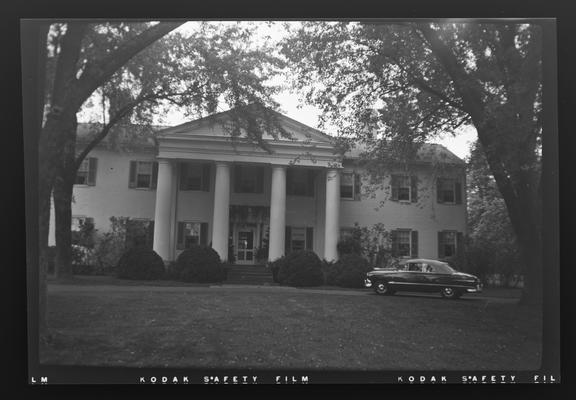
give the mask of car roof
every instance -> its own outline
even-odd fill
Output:
[[[402,260],[399,262],[400,264],[413,263],[425,263],[432,264],[432,265],[436,264],[449,265],[445,262],[437,260],[427,259],[417,258],[419,259],[408,259]]]

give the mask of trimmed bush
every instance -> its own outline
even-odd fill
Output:
[[[146,280],[155,280],[161,278],[164,273],[164,264],[162,258],[155,252],[145,247],[134,247],[125,252],[120,258],[116,269],[117,271],[117,277],[123,279]]]
[[[310,286],[319,286],[323,284],[323,275],[321,266],[321,262],[317,255],[313,252],[308,250],[302,250],[289,253],[284,260],[280,259],[277,278],[279,283],[283,285],[299,287]]]
[[[227,274],[226,269],[222,263],[218,254],[215,250],[210,247],[197,245],[193,245],[192,247],[183,251],[179,256],[174,267],[174,276],[179,280],[186,282],[206,283],[221,282],[226,280]]]
[[[282,264],[286,262],[286,257],[284,256],[280,258],[279,258],[272,262],[269,262],[268,265],[271,271],[273,279],[273,282],[278,283],[280,283],[278,276]]]
[[[364,282],[367,272],[371,271],[372,269],[366,259],[356,254],[348,254],[343,256],[340,260],[325,269],[326,273],[326,284],[342,287],[351,288],[360,288],[364,287]]]

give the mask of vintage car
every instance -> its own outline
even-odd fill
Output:
[[[445,298],[455,299],[466,293],[477,293],[482,291],[482,284],[476,276],[456,271],[445,262],[425,259],[410,259],[400,261],[395,267],[378,269],[368,272],[365,281],[365,287],[374,289],[377,294],[391,295],[398,291],[421,292],[438,292]]]

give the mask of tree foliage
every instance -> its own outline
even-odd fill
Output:
[[[291,37],[284,42],[283,51],[299,74],[293,85],[305,93],[307,101],[319,107],[324,114],[322,121],[336,126],[344,142],[362,143],[366,148],[365,157],[381,160],[398,158],[411,160],[423,142],[447,132],[455,133],[460,126],[471,123],[476,129],[481,149],[504,202],[521,249],[528,283],[525,290],[525,300],[540,302],[541,244],[540,142],[542,134],[542,27],[536,24],[492,23],[444,23],[410,22],[387,23],[307,22],[292,30]]]

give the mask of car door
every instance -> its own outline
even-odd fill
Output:
[[[428,264],[425,268],[426,274],[425,272],[427,284],[431,290],[437,290],[444,285],[450,284],[452,280],[451,274],[446,273],[443,269],[436,265],[432,264]]]
[[[418,262],[411,262],[407,264],[406,278],[405,281],[406,290],[413,290],[418,291],[425,290],[427,286],[427,283],[425,279],[425,275],[422,271],[422,263]]]

